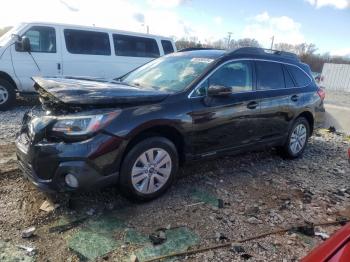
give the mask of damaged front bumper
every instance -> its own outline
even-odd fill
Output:
[[[29,179],[32,183],[40,189],[47,192],[60,192],[78,190],[86,190],[117,183],[118,181],[118,172],[123,148],[125,143],[123,139],[112,135],[101,132],[90,138],[84,141],[70,142],[59,141],[51,142],[44,138],[38,140],[32,137],[28,132],[26,128],[22,128],[16,139],[16,152],[19,165],[25,177]],[[73,176],[74,183],[69,183],[73,179],[66,179],[67,175]]]

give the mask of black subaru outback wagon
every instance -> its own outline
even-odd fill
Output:
[[[16,139],[18,161],[26,176],[41,189],[49,191],[65,191],[91,188],[116,183],[126,195],[142,200],[152,199],[163,193],[173,182],[179,166],[186,161],[234,153],[266,147],[278,147],[288,159],[299,157],[304,151],[319,114],[323,112],[323,91],[317,87],[306,64],[301,63],[297,56],[290,53],[253,48],[243,48],[228,52],[217,50],[198,50],[174,53],[154,60],[116,80],[106,81],[95,79],[71,78],[34,78],[36,88],[39,93],[44,113],[32,111],[25,114],[22,127]]]

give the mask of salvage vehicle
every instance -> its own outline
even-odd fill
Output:
[[[15,102],[16,94],[23,96],[34,95],[32,76],[86,76],[111,79],[124,74],[160,56],[177,51],[172,39],[160,36],[94,27],[37,22],[23,23],[13,28],[0,38],[0,110],[8,109]]]
[[[300,261],[303,262],[346,262],[350,261],[350,223],[347,224],[319,246],[315,248],[305,257]]]
[[[154,60],[114,81],[99,81],[77,78],[33,78],[45,113],[41,115],[32,110],[24,116],[22,128],[16,139],[17,157],[26,177],[43,190],[64,191],[93,188],[114,183],[128,196],[141,200],[149,200],[159,196],[173,183],[179,167],[188,161],[197,160],[267,147],[277,147],[286,158],[296,158],[302,155],[319,116],[324,111],[322,90],[318,88],[307,65],[302,63],[295,54],[256,48],[241,48],[233,51],[213,50],[200,50],[174,53]]]

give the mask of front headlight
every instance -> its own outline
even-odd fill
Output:
[[[114,112],[105,113],[94,115],[82,116],[84,115],[74,116],[70,116],[58,117],[55,123],[52,128],[52,131],[56,133],[62,133],[68,136],[82,136],[92,134],[100,130],[110,123],[113,119],[119,115],[120,111],[112,111]]]

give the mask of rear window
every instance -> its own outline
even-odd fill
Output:
[[[258,88],[259,90],[263,90],[278,89],[285,88],[284,77],[282,67],[280,63],[271,62],[267,62],[257,61],[256,64],[257,75],[258,81]]]
[[[173,46],[171,42],[172,41],[165,40],[161,40],[161,42],[164,52],[165,55],[171,53],[175,52],[174,51]]]
[[[113,39],[115,51],[116,55],[120,56],[141,57],[146,57],[155,58],[160,56],[159,49],[157,43],[155,39],[142,37],[132,36],[117,34],[113,34]]]
[[[303,87],[308,85],[311,83],[311,79],[310,78],[307,74],[297,67],[295,66],[287,65],[287,68],[289,72],[290,72],[294,79],[298,87]]]
[[[109,37],[108,33],[82,30],[65,29],[64,32],[65,41],[68,52],[74,54],[98,55],[111,55],[111,51]]]

